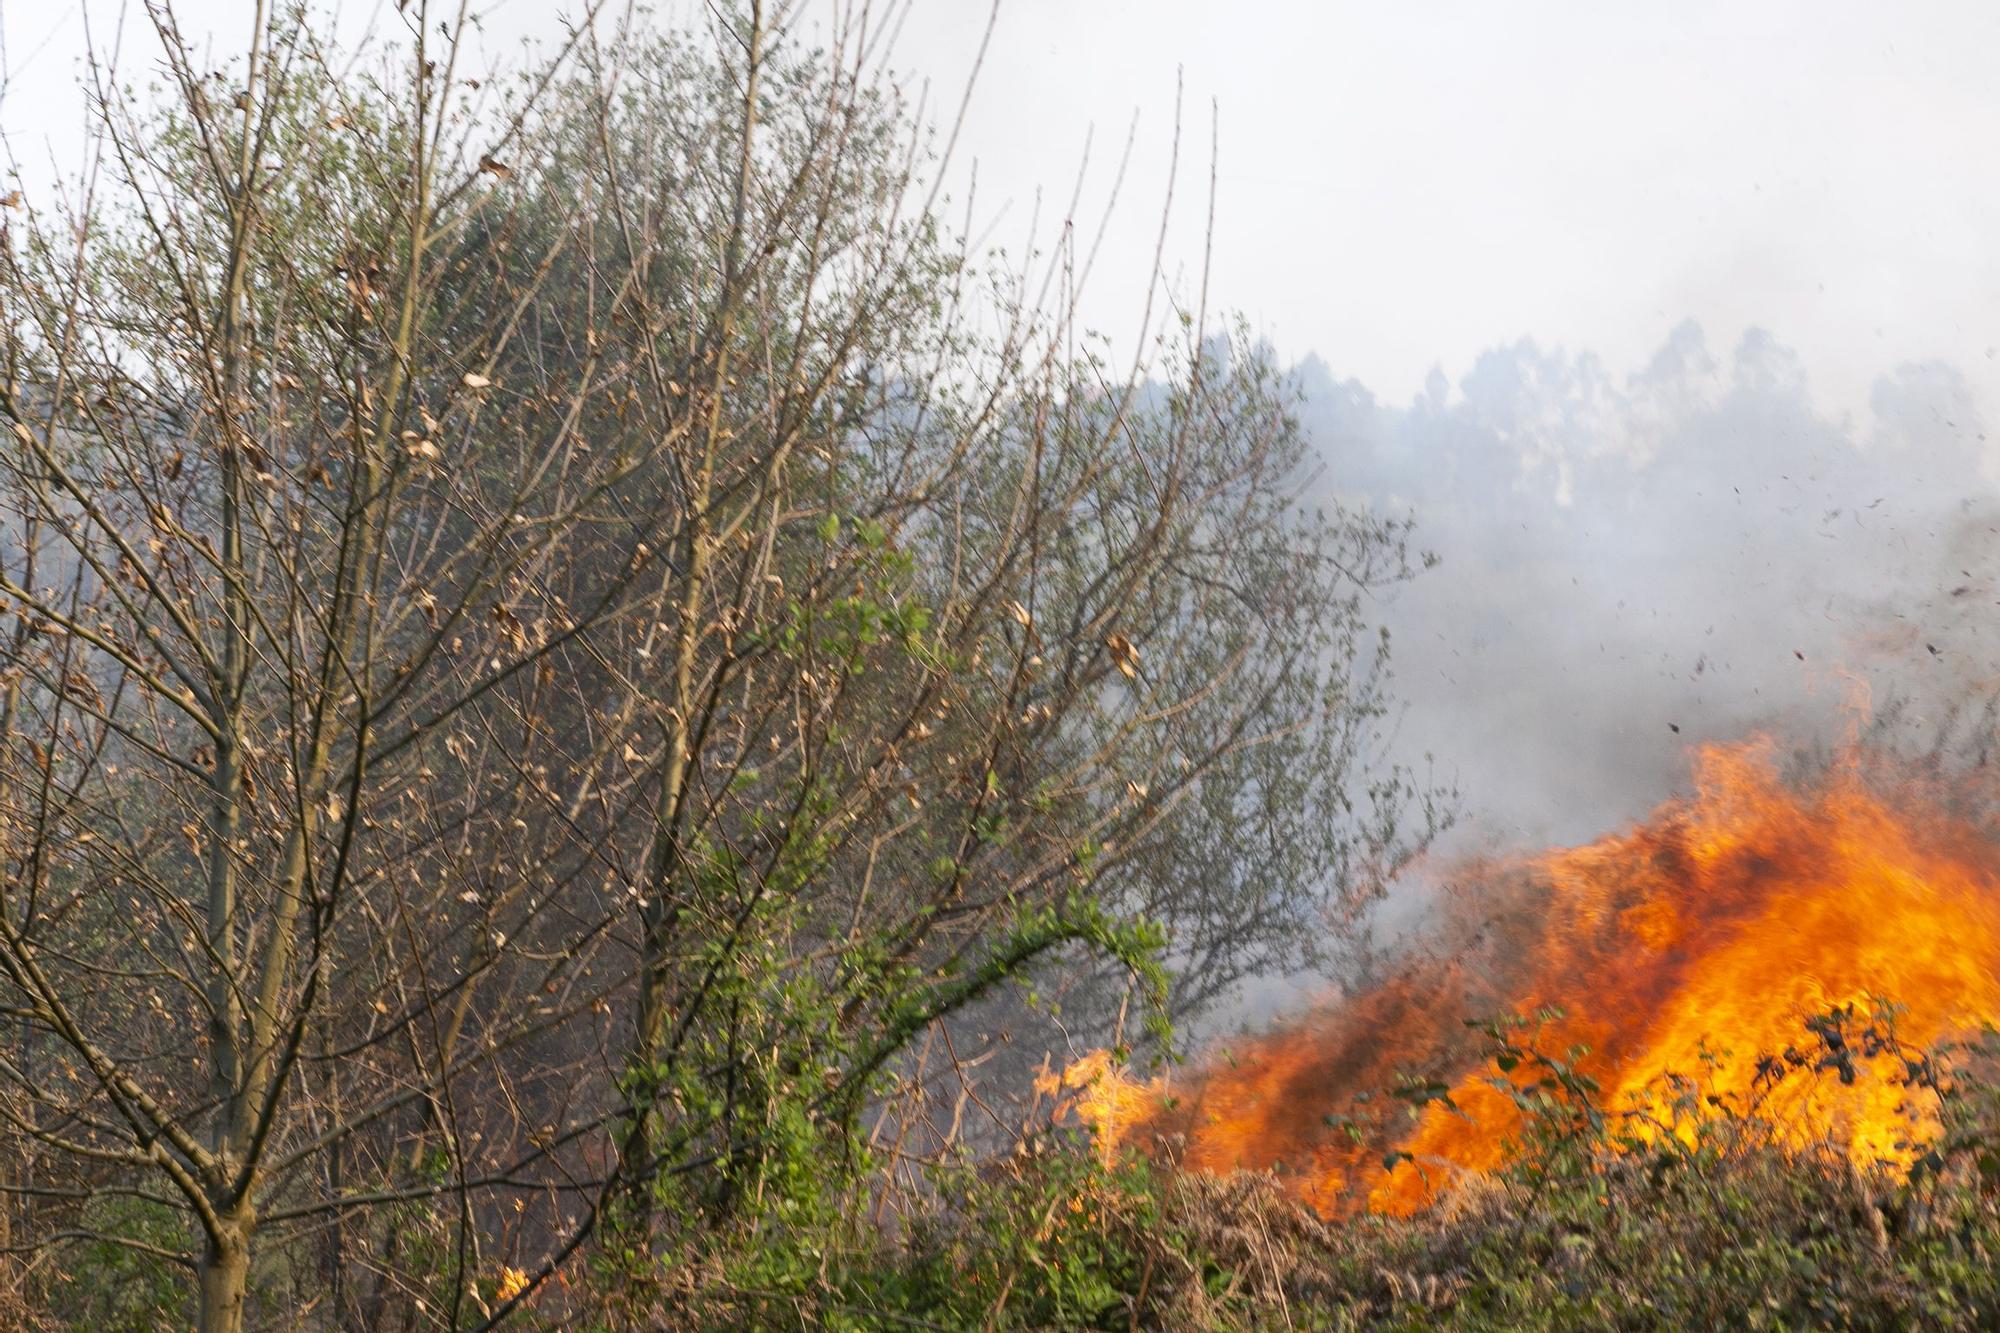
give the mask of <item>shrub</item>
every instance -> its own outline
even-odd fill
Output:
[[[680,1307],[686,1327],[1336,1329],[1876,1328],[1993,1326],[2000,1316],[2000,1210],[1995,1209],[1994,1096],[1986,1043],[1921,1053],[1898,1044],[1891,1014],[1859,1015],[1850,1007],[1815,1019],[1791,1066],[1802,1077],[1851,1077],[1841,1053],[1901,1055],[1903,1094],[1935,1129],[1905,1174],[1858,1165],[1831,1143],[1800,1147],[1756,1105],[1712,1104],[1699,1078],[1674,1080],[1641,1124],[1635,1114],[1600,1111],[1566,1060],[1538,1051],[1521,1022],[1490,1023],[1497,1075],[1516,1091],[1527,1125],[1507,1170],[1461,1183],[1413,1218],[1319,1218],[1269,1173],[1185,1174],[1132,1155],[1106,1165],[1074,1137],[1044,1134],[1003,1164],[938,1172],[929,1204],[892,1231],[851,1219],[813,1235],[795,1232],[751,1255],[726,1239],[704,1257]]]

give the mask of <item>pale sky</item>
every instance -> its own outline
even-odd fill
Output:
[[[1312,351],[1393,402],[1413,394],[1433,364],[1455,379],[1482,348],[1523,336],[1601,355],[1616,373],[1636,368],[1680,319],[1696,318],[1719,346],[1756,324],[1799,349],[1823,403],[1859,408],[1874,377],[1899,362],[1937,356],[1961,367],[1992,422],[2000,413],[2000,265],[1993,243],[2000,215],[2000,7],[1992,4],[1676,0],[1672,3],[1250,0],[1004,0],[958,160],[979,163],[979,216],[1010,244],[1024,233],[1040,186],[1045,238],[1068,195],[1089,131],[1097,131],[1091,177],[1101,198],[1135,112],[1138,151],[1086,313],[1113,335],[1135,323],[1165,179],[1177,68],[1185,75],[1183,171],[1168,256],[1189,283],[1200,260],[1212,103],[1222,126],[1212,303],[1241,311],[1290,358]],[[137,0],[0,0],[7,78],[0,128],[29,175],[73,154],[83,110],[74,75],[86,14],[106,34]],[[984,0],[914,0],[896,63],[934,82],[933,106],[953,105],[987,15]],[[250,0],[180,0],[184,29],[219,32],[218,50],[240,46]],[[552,0],[501,0],[486,7],[495,34],[550,33],[565,6]],[[346,0],[345,21],[362,25],[383,3]]]
[[[1136,107],[1155,183],[1169,133],[1176,65],[1184,68],[1193,153],[1206,159],[1208,102],[1220,104],[1221,158],[1214,287],[1290,355],[1310,350],[1394,400],[1409,395],[1435,361],[1455,377],[1480,348],[1521,336],[1598,351],[1618,370],[1649,354],[1678,320],[1694,316],[1725,346],[1744,325],[1762,325],[1801,350],[1817,386],[1850,401],[1889,363],[1934,356],[1955,360],[1993,396],[2000,317],[2000,7],[1989,3],[1522,3],[1206,3],[1202,0],[1007,0],[969,129],[988,188],[1026,194],[1039,179],[1064,187],[1087,124],[1114,148]],[[908,56],[942,70],[965,43],[964,5],[919,5],[908,30]],[[1138,270],[1150,249],[1144,189],[1132,191],[1129,250]],[[1199,213],[1186,211],[1182,256],[1197,256]]]

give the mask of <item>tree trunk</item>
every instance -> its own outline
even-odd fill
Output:
[[[244,1327],[252,1221],[246,1208],[223,1218],[222,1234],[211,1238],[203,1256],[200,1271],[200,1333],[240,1333]]]

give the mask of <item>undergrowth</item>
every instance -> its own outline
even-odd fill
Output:
[[[967,1329],[1382,1329],[1947,1328],[2000,1326],[2000,1158],[1989,1046],[1918,1053],[1897,1043],[1890,1014],[1858,1015],[1850,1008],[1813,1020],[1806,1052],[1788,1051],[1794,1072],[1810,1077],[1868,1077],[1856,1057],[1894,1056],[1907,1102],[1931,1128],[1906,1171],[1858,1165],[1832,1144],[1801,1148],[1751,1108],[1704,1095],[1698,1079],[1680,1079],[1646,1119],[1604,1112],[1567,1061],[1538,1052],[1520,1023],[1489,1024],[1497,1075],[1516,1090],[1527,1124],[1508,1170],[1460,1183],[1415,1217],[1323,1219],[1298,1203],[1272,1174],[1183,1174],[1132,1154],[1107,1164],[1075,1136],[1048,1133],[1002,1164],[952,1166],[934,1175],[932,1203],[898,1227],[877,1226],[860,1206],[815,1210],[813,1225],[716,1238],[677,1267],[666,1323],[684,1328]]]

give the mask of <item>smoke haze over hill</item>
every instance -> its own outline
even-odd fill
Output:
[[[1887,366],[1870,386],[1866,416],[1822,410],[1802,358],[1769,334],[1753,330],[1732,347],[1712,346],[1695,324],[1683,323],[1639,370],[1621,375],[1591,355],[1544,349],[1527,340],[1487,351],[1454,381],[1434,370],[1423,393],[1399,407],[1310,357],[1296,368],[1306,418],[1324,456],[1326,493],[1411,512],[1440,565],[1384,596],[1379,614],[1393,633],[1402,716],[1396,744],[1406,762],[1430,761],[1462,790],[1464,823],[1448,847],[1580,840],[1638,816],[1686,782],[1688,745],[1768,727],[1793,744],[1829,738],[1852,723],[1862,689],[1878,704],[1900,699],[1919,734],[1951,706],[1974,701],[1994,676],[1995,550],[2000,513],[1986,466],[1987,436],[1961,370],[1937,361]]]

